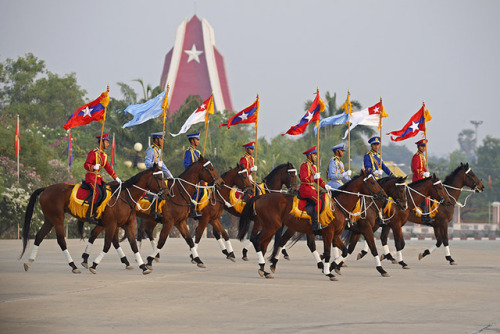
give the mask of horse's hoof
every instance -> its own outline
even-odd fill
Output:
[[[358,253],[357,258],[357,260],[360,260],[363,256],[362,257],[361,253]]]
[[[24,263],[24,267],[25,271],[29,271],[27,270],[31,267],[30,266],[28,263]]]
[[[380,261],[383,261],[385,259],[385,255],[383,254],[381,255],[380,256]]]
[[[380,275],[383,277],[390,277],[390,276],[387,272]]]
[[[330,281],[338,281],[338,280],[333,274],[329,274],[325,276],[329,277]]]
[[[143,271],[143,275],[146,275],[151,273],[152,271],[148,269],[144,270]]]
[[[76,274],[80,274],[82,272],[78,269],[72,269],[72,273]]]
[[[235,257],[234,252],[230,252],[232,253],[228,253],[226,257],[228,259],[232,261],[232,262],[236,262],[236,261]]]
[[[342,267],[347,268],[348,266],[344,261],[341,266]]]
[[[96,274],[96,270],[95,269],[91,267],[90,269],[89,267],[89,270],[92,274]]]
[[[259,268],[258,273],[260,277],[264,277],[265,275],[265,271],[264,271],[260,269]]]
[[[125,267],[127,268],[125,269],[130,270],[135,268],[131,265],[129,265]]]
[[[397,260],[391,260],[392,264],[398,264]]]
[[[340,269],[341,268],[335,268],[335,271],[338,275],[342,275]]]
[[[154,259],[157,263],[158,261],[159,263],[160,259],[159,257],[155,257]]]
[[[377,266],[376,268],[379,273],[380,273],[382,277],[390,277],[388,273],[381,267],[383,266]]]
[[[272,273],[275,273],[276,269],[276,267],[274,266],[270,266],[270,271],[271,269]]]
[[[146,263],[146,268],[151,271],[153,270],[153,269],[152,265],[147,265]]]
[[[420,260],[424,257],[423,253],[419,253],[418,258],[418,260]]]
[[[200,268],[206,268],[206,265],[202,262],[201,262],[196,265]]]
[[[268,279],[274,279],[274,276],[272,274],[265,272],[265,278]]]
[[[404,269],[412,269],[407,265],[405,266],[401,267]]]
[[[284,259],[289,260],[290,260],[290,258],[286,250],[284,249],[282,249],[282,253],[284,257]]]
[[[450,265],[456,265],[458,264],[454,261],[450,262]]]
[[[236,261],[235,257],[229,257],[228,259],[233,262],[237,262]]]
[[[242,260],[247,261],[249,261],[248,257],[242,257]]]
[[[89,269],[88,263],[86,262],[82,262],[81,264],[84,268]]]

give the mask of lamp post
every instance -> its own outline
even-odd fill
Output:
[[[475,126],[474,149],[474,156],[475,154],[476,164],[477,162],[477,147],[478,131],[478,127],[484,122],[481,120],[472,120],[469,122]]]
[[[139,153],[142,151],[143,145],[138,142],[134,144],[133,148],[135,152],[135,154],[133,160],[134,161],[128,160],[124,162],[127,167],[133,168],[137,168],[140,170],[145,170],[146,168],[145,164],[142,160],[141,162],[141,157]]]

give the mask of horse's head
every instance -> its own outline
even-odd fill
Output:
[[[250,180],[248,173],[248,170],[242,165],[244,164],[237,164],[236,168],[232,169],[237,173],[238,177],[233,178],[233,183],[247,195],[253,195],[254,193],[254,188],[253,184]]]
[[[407,177],[398,177],[390,176],[378,180],[378,182],[386,193],[386,194],[392,198],[400,210],[406,210],[408,207],[407,201],[406,182]]]
[[[448,194],[443,185],[441,181],[434,173],[430,179],[432,179],[432,187],[430,190],[429,195],[434,199],[439,200],[441,204],[448,205],[452,205],[452,202],[448,195]]]
[[[200,179],[210,184],[215,184],[215,186],[220,186],[224,182],[219,175],[210,161],[206,159],[202,156],[200,156],[198,160],[195,164],[199,164],[199,175]]]
[[[368,173],[363,169],[362,170],[360,176],[363,182],[363,184],[360,191],[366,194],[373,196],[373,199],[384,203],[387,201],[388,197],[373,175],[374,174]]]
[[[153,192],[157,193],[160,199],[165,199],[165,196],[169,193],[167,184],[163,178],[163,173],[161,169],[158,164],[154,163],[151,168],[151,174],[146,184],[146,188]]]
[[[296,192],[298,188],[297,181],[297,171],[293,165],[292,163],[288,162],[287,165],[286,181],[285,185],[288,189],[289,194],[290,193],[294,193]]]
[[[470,168],[468,163],[464,164],[462,162],[461,167],[464,172],[463,176],[464,180],[463,179],[463,184],[469,187],[476,192],[481,192],[485,189],[483,184],[474,173],[471,168]]]

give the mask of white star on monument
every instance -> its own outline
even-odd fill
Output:
[[[305,116],[305,120],[306,118],[308,122],[311,121],[311,120],[313,116],[313,114],[308,112],[307,116]]]
[[[412,132],[420,130],[419,129],[419,123],[412,122],[411,126],[410,127],[412,130]]]
[[[243,113],[238,117],[242,120],[246,120],[248,118],[248,114]]]
[[[84,113],[83,117],[89,116],[90,118],[91,116],[91,111],[94,109],[90,109],[87,105],[87,107],[81,111]]]
[[[191,50],[184,50],[185,53],[189,55],[187,62],[189,63],[190,61],[194,60],[198,63],[200,63],[199,56],[199,55],[203,53],[203,51],[198,51],[196,48],[195,44],[194,43]]]

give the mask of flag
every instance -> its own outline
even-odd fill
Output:
[[[432,119],[432,118],[428,110],[423,106],[418,112],[414,114],[402,129],[398,131],[392,131],[386,135],[392,135],[391,138],[392,141],[401,141],[413,137],[419,133],[419,131],[423,131],[425,133],[426,129],[424,124]]]
[[[205,115],[205,128],[209,127],[208,126],[208,122],[210,115],[214,114],[214,107],[213,98],[213,94],[212,94],[207,105],[206,109],[207,111]]]
[[[113,133],[113,137],[111,151],[111,165],[114,166],[115,164],[115,155],[116,153],[115,154],[116,147],[115,140],[115,136]]]
[[[71,132],[69,129],[68,134],[68,165],[70,168],[73,162],[72,142]]]
[[[341,125],[347,123],[349,120],[349,115],[345,113],[343,113],[336,115],[332,116],[322,119],[319,123],[319,128],[325,127],[326,126],[337,125]],[[315,126],[314,129],[315,134],[317,133],[317,129]]]
[[[76,110],[70,117],[67,122],[63,126],[65,130],[68,130],[75,127],[83,125],[88,124],[94,121],[101,121],[105,119],[105,111],[110,101],[109,96],[109,89],[100,95],[97,99],[89,103],[84,105]]]
[[[158,116],[163,115],[164,110],[168,107],[168,100],[167,91],[164,91],[155,97],[141,104],[130,105],[123,111],[133,115],[133,119],[128,122],[121,127],[124,128],[141,124],[153,118],[160,117]]]
[[[489,175],[488,178],[489,188],[492,189],[492,182],[491,175]]]
[[[360,111],[351,113],[351,117],[349,121],[351,123],[350,128],[351,132],[357,125],[375,126],[380,130],[380,119],[388,116],[383,106],[382,102],[378,102],[378,103],[371,107],[364,109]],[[344,137],[344,139],[348,136],[348,131],[346,130]]]
[[[15,150],[15,154],[17,158],[21,149],[20,134],[19,120],[19,116],[18,115],[17,119],[15,137],[15,144],[14,146]]]
[[[308,125],[313,121],[320,121],[320,112],[325,111],[325,106],[323,101],[320,97],[317,91],[316,97],[310,107],[308,111],[302,118],[297,125],[293,126],[284,134],[281,135],[284,136],[285,134],[294,135],[302,134],[305,130]]]
[[[225,123],[219,125],[219,129],[223,126],[227,126],[228,130],[232,125],[242,124],[257,123],[258,117],[259,103],[258,98],[253,104],[234,115]]]
[[[213,95],[211,95],[208,99],[203,102],[189,117],[181,128],[181,130],[176,134],[170,134],[174,137],[186,132],[191,126],[191,125],[199,123],[204,122],[207,113],[213,113]],[[209,111],[208,108],[212,108]]]

